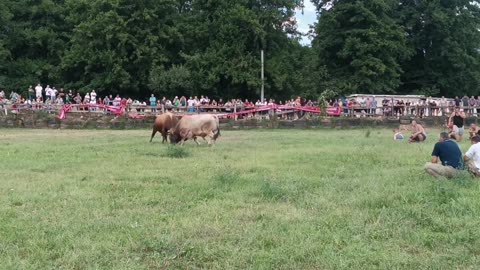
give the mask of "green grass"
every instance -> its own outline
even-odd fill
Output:
[[[197,146],[190,141],[180,150],[161,144],[159,138],[148,144],[150,131],[20,130],[2,129],[0,136],[0,269],[478,269],[480,264],[480,186],[478,181],[465,176],[450,180],[432,178],[423,172],[423,164],[429,160],[435,136],[433,131],[425,144],[412,144],[392,141],[393,133],[389,130],[295,130],[223,131],[215,147]],[[470,144],[464,141],[461,146],[464,152]]]

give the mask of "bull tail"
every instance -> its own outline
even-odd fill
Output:
[[[215,133],[213,137],[214,141],[215,140],[221,135],[220,133],[220,129],[219,120],[218,116],[214,115],[215,120],[217,128]]]

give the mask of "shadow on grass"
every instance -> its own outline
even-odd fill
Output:
[[[190,156],[190,152],[183,147],[178,147],[171,145],[169,145],[166,149],[164,153],[162,155],[163,157],[174,158],[185,158],[189,156]]]
[[[261,197],[267,200],[276,201],[283,201],[288,199],[288,192],[279,185],[266,180],[264,180],[261,185],[260,190]]]

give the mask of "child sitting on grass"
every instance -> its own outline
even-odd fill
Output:
[[[404,139],[404,135],[400,132],[398,128],[396,128],[393,130],[394,134],[394,140],[402,140]]]

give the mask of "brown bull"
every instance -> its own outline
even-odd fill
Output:
[[[203,139],[207,139],[208,144],[210,145],[215,142],[220,135],[219,120],[217,116],[209,114],[201,114],[199,115],[193,115],[185,116],[181,119],[180,119],[175,127],[169,131],[170,135],[169,137],[171,143],[178,143],[182,145],[185,141],[189,139],[193,139],[197,144],[201,144],[197,141],[197,137],[202,137]]]
[[[153,127],[153,129],[150,141],[151,143],[157,131],[161,133],[163,138],[161,143],[164,143],[167,139],[167,134],[170,129],[175,127],[175,125],[179,122],[178,117],[171,113],[167,112],[156,117]]]

